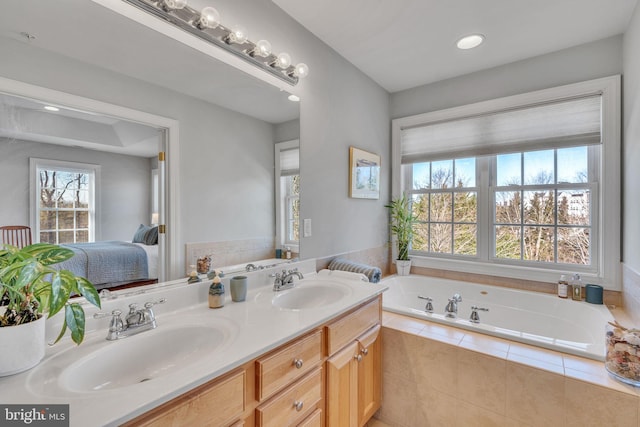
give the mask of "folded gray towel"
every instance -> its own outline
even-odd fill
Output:
[[[370,283],[377,283],[380,281],[382,272],[380,268],[364,264],[357,263],[341,258],[335,258],[329,263],[328,270],[338,270],[364,274],[364,275],[368,277]]]

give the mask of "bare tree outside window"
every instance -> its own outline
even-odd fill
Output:
[[[67,243],[88,242],[90,237],[90,195],[92,174],[85,172],[80,172],[50,168],[38,168],[39,190],[39,238],[40,242],[59,244]]]
[[[492,257],[496,259],[553,264],[591,265],[591,205],[592,189],[588,183],[588,146],[495,155],[488,158],[487,165],[492,165],[489,193],[493,198],[492,212],[488,218],[492,223]],[[476,186],[476,158],[465,158],[411,164],[412,190],[412,208],[417,219],[411,249],[413,253],[420,253],[459,256],[476,256],[478,252],[478,200],[479,190]]]

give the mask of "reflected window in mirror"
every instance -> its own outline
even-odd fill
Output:
[[[152,169],[151,174],[151,225],[159,225],[159,176],[158,169]]]
[[[299,218],[299,187],[300,175],[298,174],[281,177],[281,184],[284,190],[285,198],[284,196],[286,232],[284,240],[286,245],[299,245],[299,231],[300,227]]]
[[[300,199],[299,140],[294,140],[275,144],[275,160],[276,172],[275,176],[276,180],[275,184],[276,192],[276,228],[277,238],[276,243],[277,247],[288,247],[294,252],[298,252],[299,248],[300,232]]]
[[[91,242],[95,241],[96,207],[96,189],[99,188],[100,166],[80,163],[31,158],[32,197],[30,209],[35,213],[34,221],[35,229],[35,242],[43,242],[57,244]]]

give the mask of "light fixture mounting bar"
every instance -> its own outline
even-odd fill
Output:
[[[287,69],[282,69],[269,65],[274,63],[278,56],[272,54],[263,58],[248,54],[255,48],[255,44],[248,40],[244,43],[240,44],[233,44],[226,41],[231,30],[219,24],[216,28],[199,29],[192,23],[196,22],[200,15],[197,11],[187,6],[182,9],[178,9],[165,11],[157,1],[151,0],[122,0],[125,2],[134,6],[171,24],[234,55],[282,80],[294,87],[298,82],[299,78],[292,74],[296,67],[290,65]]]

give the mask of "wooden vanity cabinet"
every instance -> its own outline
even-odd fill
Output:
[[[331,347],[331,338],[328,338],[330,351],[346,341],[347,343],[342,349],[332,354],[327,361],[327,381],[326,417],[328,426],[361,427],[366,423],[380,406],[381,402],[381,381],[380,306],[379,299],[377,299],[350,314],[327,326],[328,337],[333,336],[333,343],[340,343]]]
[[[381,350],[380,343],[381,297],[379,296],[349,312],[245,364],[241,367],[223,376],[186,393],[124,424],[128,427],[136,426],[156,426],[277,427],[291,426],[304,427],[362,427],[381,405]]]
[[[245,409],[245,391],[246,373],[244,369],[230,373],[219,379],[214,380],[183,395],[124,424],[127,427],[137,426],[135,427],[149,426],[158,427],[167,426],[176,427],[209,426],[213,427],[228,426],[240,426],[244,424],[242,420]]]

